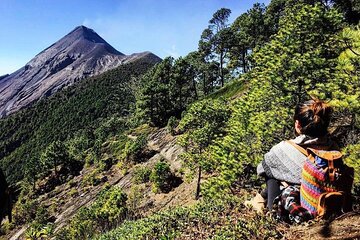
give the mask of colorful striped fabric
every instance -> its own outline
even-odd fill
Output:
[[[327,212],[332,213],[338,213],[352,210],[351,192],[354,176],[354,169],[345,165],[342,160],[342,153],[336,150],[332,150],[315,148],[309,148],[305,149],[289,141],[293,146],[306,156],[306,159],[302,171],[300,191],[300,200],[301,206],[310,212],[315,217],[323,217]],[[321,163],[318,165],[315,163]]]
[[[326,172],[323,168],[318,168],[311,160],[307,159],[304,165],[302,173],[302,179],[300,193],[300,197],[301,205],[310,212],[313,216],[317,216],[317,208],[319,200],[321,194],[325,192],[333,192],[337,191],[336,187],[331,184],[329,180],[326,180]]]

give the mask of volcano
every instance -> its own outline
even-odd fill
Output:
[[[128,63],[136,60],[140,58],[148,58],[149,61],[159,62],[161,59],[150,52],[145,52],[126,55],[118,51],[109,44],[93,30],[84,26],[79,26],[55,43],[38,54],[23,67],[11,74],[0,77],[0,117],[6,116],[32,104],[43,97],[47,97],[62,89],[75,83],[85,78],[97,75],[106,71],[117,67],[122,64]]]

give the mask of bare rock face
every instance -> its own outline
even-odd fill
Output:
[[[5,74],[5,75],[0,76],[0,80],[8,76],[9,76],[9,74]]]
[[[37,55],[23,67],[11,74],[0,77],[0,117],[6,116],[19,110],[27,106],[43,97],[49,96],[63,88],[73,84],[81,79],[99,74],[123,64],[142,58],[147,58],[151,61],[157,62],[161,59],[150,52],[138,53],[130,55],[125,55],[115,49],[103,39],[93,30],[83,26],[79,26],[55,43]]]

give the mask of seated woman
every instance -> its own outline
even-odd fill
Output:
[[[270,151],[264,155],[264,160],[257,166],[257,171],[258,175],[264,177],[266,182],[266,189],[256,196],[250,201],[245,202],[246,205],[251,205],[256,211],[262,211],[266,204],[268,210],[272,210],[273,206],[274,200],[281,192],[281,187],[289,185],[300,185],[301,175],[302,168],[307,157],[302,153],[293,145],[294,143],[304,148],[311,148],[324,150],[337,149],[336,144],[333,143],[328,136],[328,128],[332,112],[332,108],[322,101],[318,100],[309,100],[295,107],[294,123],[296,138],[289,141],[283,141],[272,147]]]

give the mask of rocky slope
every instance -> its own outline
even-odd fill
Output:
[[[128,63],[140,58],[147,58],[155,62],[159,61],[159,57],[149,52],[137,53],[129,55],[125,55],[115,49],[110,45],[93,30],[83,26],[79,26],[55,43],[37,55],[23,67],[11,74],[0,78],[0,117],[8,115],[24,107],[28,106],[35,101],[41,98],[49,96],[61,89],[74,83],[83,78],[96,75],[118,66],[124,63]]]
[[[144,162],[136,165],[124,172],[115,164],[107,171],[102,172],[101,177],[101,181],[98,185],[83,187],[82,184],[84,178],[94,170],[91,166],[82,170],[80,175],[76,176],[72,179],[72,184],[65,183],[57,187],[51,192],[38,196],[40,201],[46,208],[50,209],[55,203],[57,211],[52,219],[55,225],[55,232],[59,231],[62,227],[66,226],[71,218],[76,214],[81,207],[91,205],[94,201],[97,195],[103,188],[105,183],[114,186],[118,186],[125,191],[128,195],[134,185],[133,178],[135,168],[140,166],[152,168],[160,159],[165,159],[170,165],[172,172],[179,174],[181,166],[181,162],[178,156],[184,151],[176,142],[176,137],[171,135],[164,129],[156,129],[149,135],[146,148],[152,151],[153,155]],[[138,201],[137,206],[138,212],[142,215],[146,215],[175,206],[183,205],[181,206],[191,205],[195,203],[194,194],[196,187],[196,180],[191,181],[182,181],[168,193],[154,193],[151,189],[151,185],[144,183],[137,186],[142,189],[142,197]],[[24,234],[29,226],[24,224],[23,226],[17,226],[4,237],[7,239],[25,239]],[[129,134],[128,138],[135,138],[137,137]],[[72,195],[70,191],[75,191],[77,195]]]

